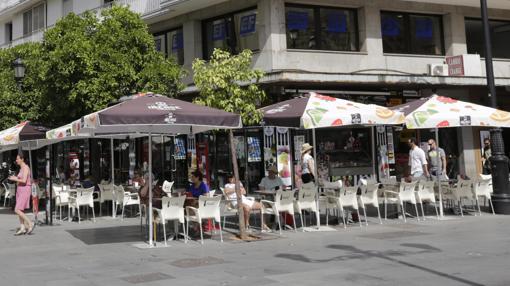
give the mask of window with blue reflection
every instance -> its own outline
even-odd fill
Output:
[[[417,54],[428,55],[444,55],[443,33],[442,20],[441,16],[392,12],[381,12],[381,33],[383,40],[383,49],[385,53]]]

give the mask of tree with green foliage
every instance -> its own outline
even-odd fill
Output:
[[[194,79],[195,84],[200,91],[200,96],[194,101],[197,103],[235,113],[240,114],[244,124],[254,124],[259,123],[262,118],[261,112],[257,110],[257,104],[261,103],[265,98],[265,92],[259,88],[258,84],[260,80],[264,75],[263,71],[252,69],[252,51],[246,50],[237,55],[232,55],[228,52],[219,49],[215,49],[209,63],[197,58],[193,63]],[[247,238],[244,219],[244,213],[242,207],[238,168],[237,163],[235,147],[233,143],[233,133],[231,129],[229,134],[234,174],[236,181],[237,206],[238,206],[240,233],[239,235],[242,240]]]
[[[41,106],[42,90],[36,87],[41,80],[40,68],[44,66],[42,46],[38,43],[26,43],[7,49],[0,49],[0,130],[6,129],[15,125],[21,121],[27,120],[38,121],[41,117]],[[26,69],[25,76],[18,84],[14,77],[13,63],[16,58],[22,58]]]
[[[112,8],[103,10],[100,18],[91,12],[80,16],[70,13],[45,33],[42,45],[46,63],[41,72],[43,76],[42,84],[44,107],[44,120],[53,125],[64,124],[85,114],[104,108],[109,103],[129,94],[146,91],[175,96],[182,87],[181,82],[183,72],[179,65],[171,58],[167,59],[155,49],[154,40],[140,16],[125,7],[113,6]]]
[[[31,43],[0,50],[0,127],[6,128],[22,120],[37,120],[51,126],[56,126],[65,124],[84,115],[106,107],[109,103],[131,93],[150,91],[174,97],[183,86],[181,82],[184,73],[180,66],[171,58],[167,58],[155,49],[154,39],[140,16],[125,7],[113,6],[112,8],[103,10],[100,17],[90,11],[80,16],[71,13],[62,19],[45,33],[43,43]],[[26,77],[21,81],[22,91],[16,87],[12,63],[18,56],[22,59],[26,67]]]

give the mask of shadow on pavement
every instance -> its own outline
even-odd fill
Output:
[[[0,215],[15,215],[14,210],[13,210],[9,207],[3,207],[1,208],[0,209]]]
[[[88,245],[103,244],[118,243],[135,242],[139,242],[144,240],[143,234],[141,233],[139,225],[133,225],[131,226],[119,226],[113,227],[85,229],[71,230],[67,230],[67,232],[84,243]]]
[[[386,260],[442,277],[448,279],[467,285],[476,286],[480,286],[484,285],[458,277],[419,265],[400,260],[394,257],[402,257],[410,255],[417,255],[427,253],[438,253],[442,252],[441,250],[426,244],[421,244],[405,243],[400,246],[402,246],[414,249],[416,251],[400,250],[389,250],[385,251],[365,250],[360,249],[351,245],[328,245],[327,248],[345,251],[347,254],[326,259],[311,259],[301,254],[288,254],[286,253],[276,254],[275,257],[283,258],[306,263],[324,263],[336,261],[344,261],[352,259],[370,259],[377,258]]]

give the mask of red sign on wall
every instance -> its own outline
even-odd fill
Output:
[[[463,76],[465,75],[464,68],[464,60],[462,54],[458,56],[446,57],[446,62],[448,66],[448,72],[449,76]]]

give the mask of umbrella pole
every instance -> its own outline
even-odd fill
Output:
[[[378,162],[376,162],[376,154],[375,137],[376,135],[375,128],[373,125],[371,128],[371,144],[372,156],[373,174],[373,178],[377,179],[377,173],[378,167],[377,169],[376,164],[378,164]]]
[[[28,144],[29,142],[29,156],[30,178],[28,178],[32,181],[31,184],[33,184],[33,171],[32,158],[32,154],[30,146],[31,145],[29,141]],[[37,216],[38,213],[34,211],[34,224],[37,224],[38,221]],[[33,206],[33,210],[39,209],[38,208],[38,206]],[[34,201],[32,197],[32,204],[34,204]]]
[[[110,151],[111,149],[110,155],[111,159],[110,163],[111,167],[111,180],[112,190],[114,190],[114,140],[112,136],[110,139]],[[112,217],[115,218],[116,214],[116,203],[112,201]]]
[[[152,174],[152,134],[153,133],[149,132],[148,139],[148,159],[149,183],[149,199],[148,197],[149,203],[148,211],[149,223],[149,247],[153,247],[153,222],[152,201],[152,179],[153,181]]]
[[[444,216],[443,207],[442,196],[441,183],[441,179],[439,173],[436,173],[437,180],[438,186],[439,199],[440,207],[439,205],[440,213],[440,218],[443,218]],[[436,126],[435,130],[436,148],[437,157],[436,155],[436,163],[438,167],[441,159],[440,160],[439,147],[439,142],[438,129]]]
[[[315,182],[315,186],[318,187],[319,182],[318,173],[318,162],[317,153],[316,136],[316,132],[315,128],[312,129],[313,151],[315,163],[314,166],[315,170],[310,170],[314,172]],[[319,216],[317,216],[317,227],[320,228],[320,218],[319,197],[319,193],[318,188],[316,188],[316,203],[317,211],[319,214]]]

